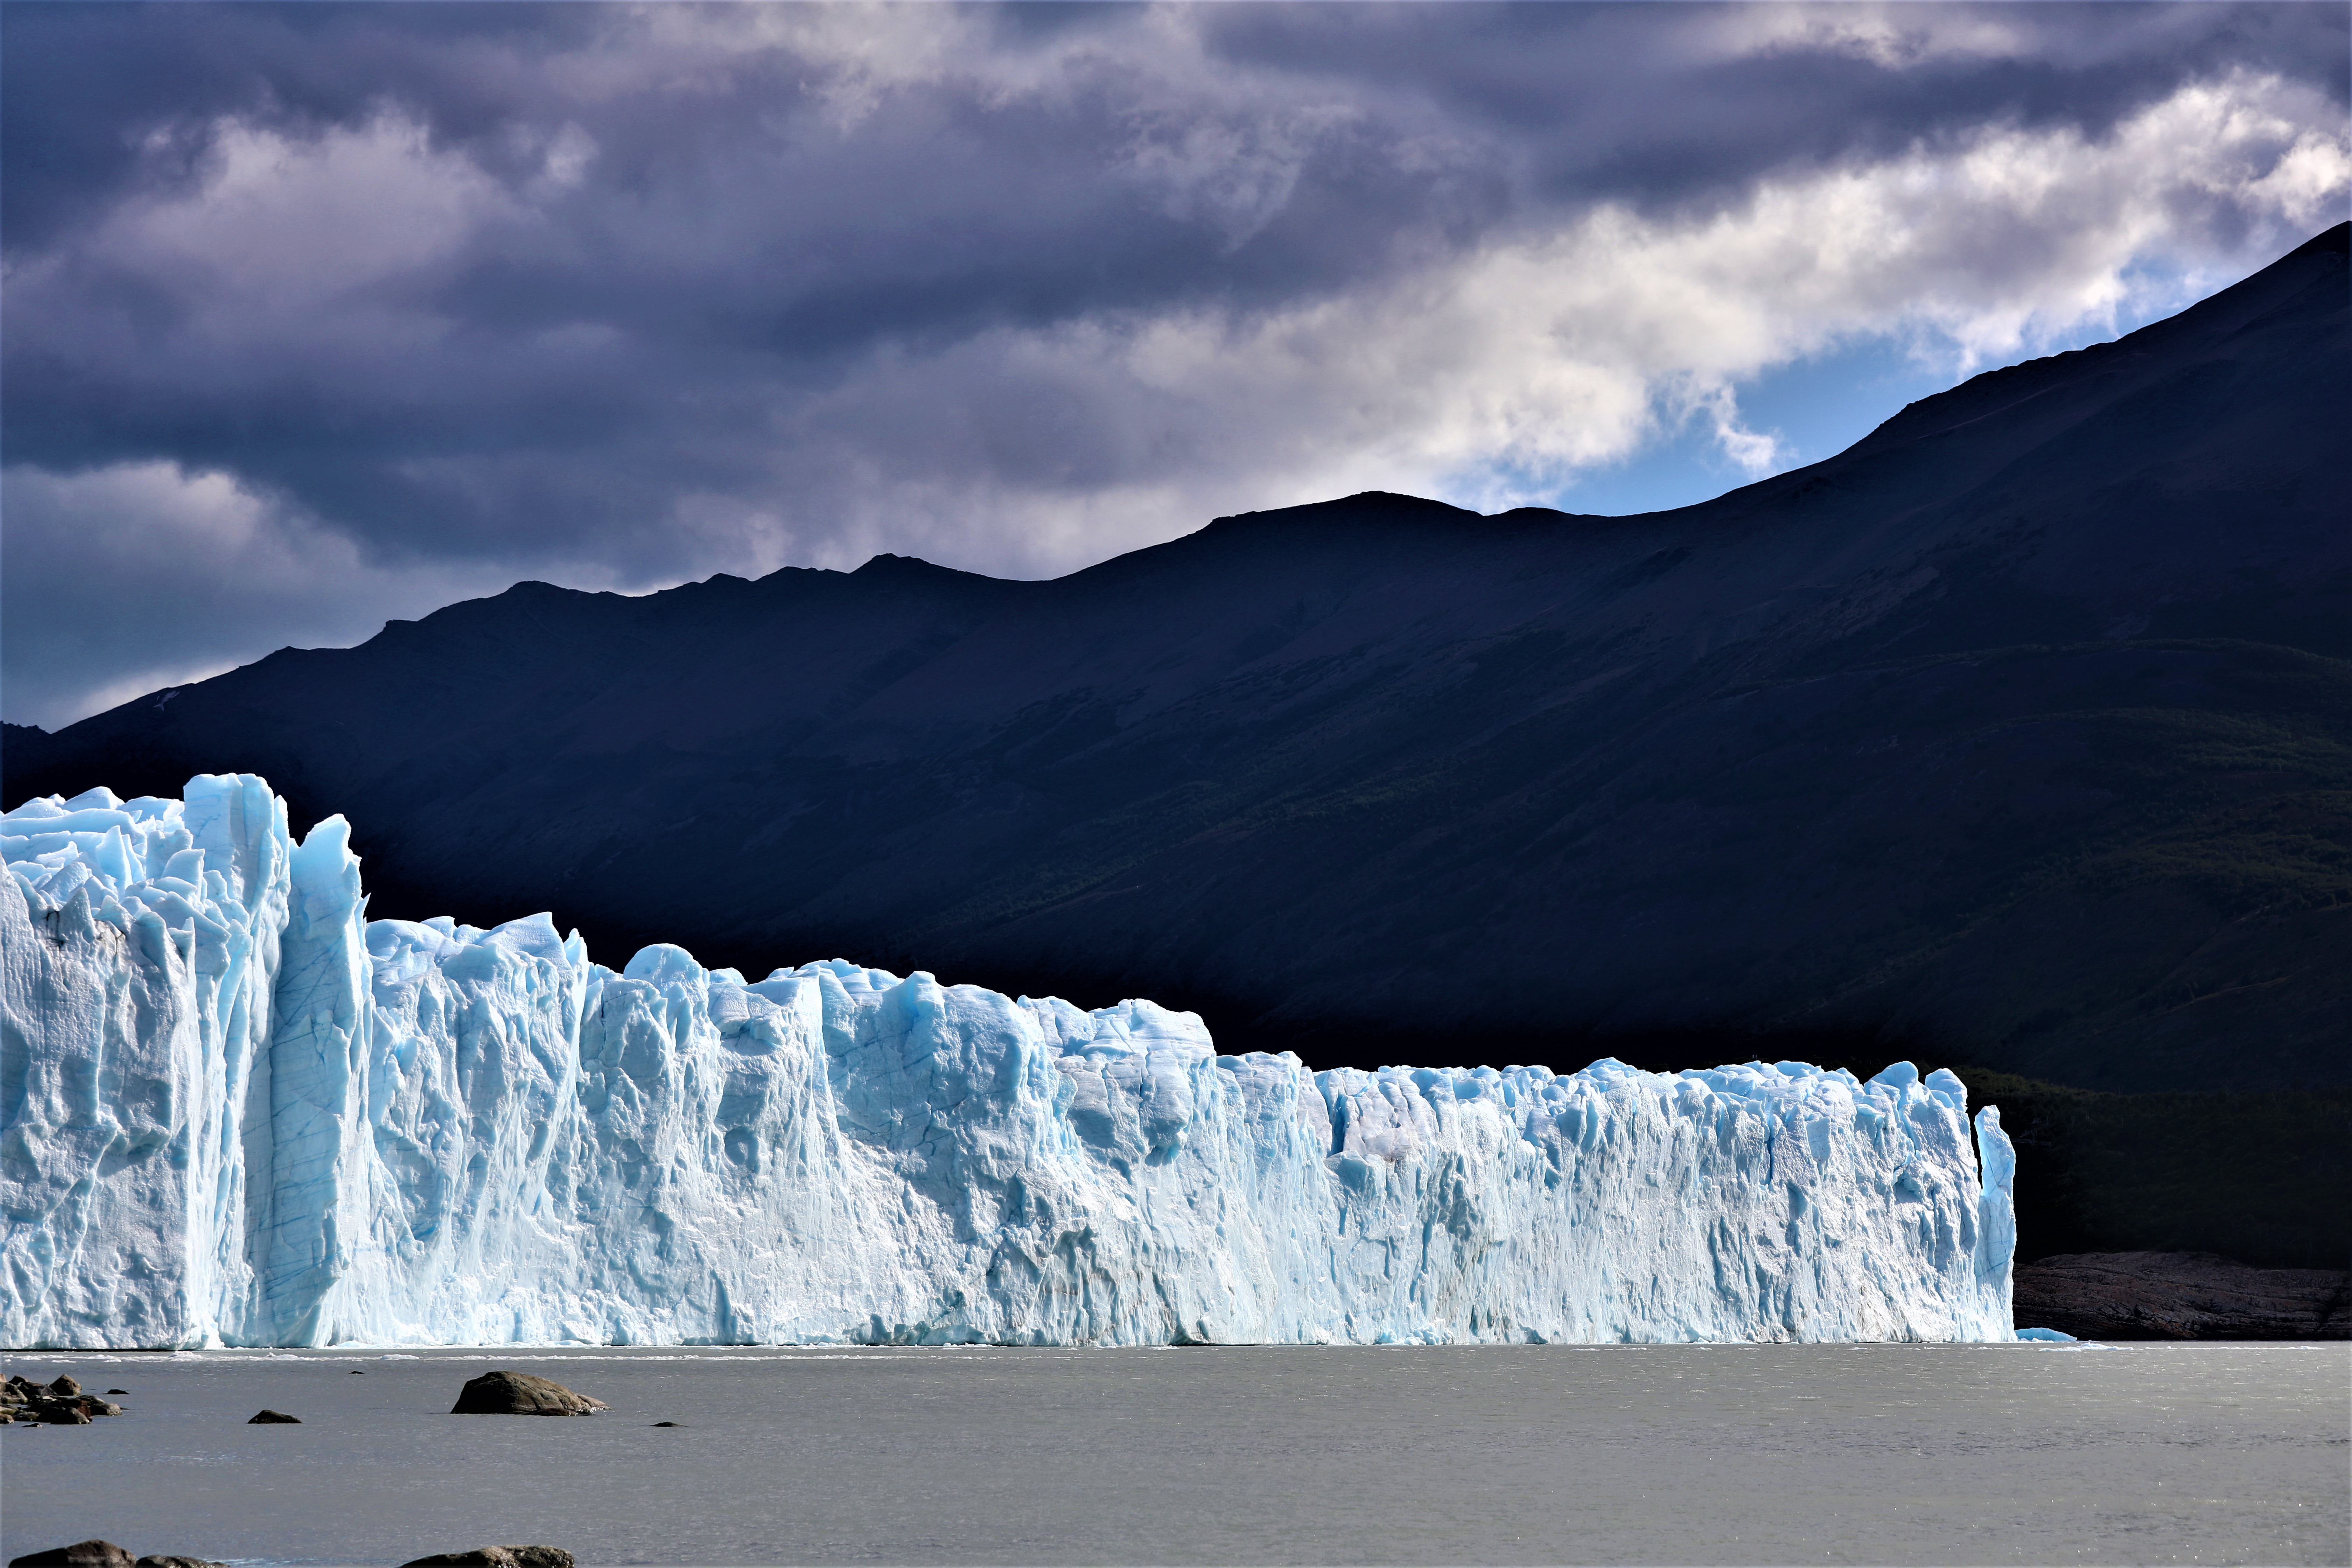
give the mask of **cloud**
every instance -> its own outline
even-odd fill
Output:
[[[283,645],[344,646],[373,634],[390,615],[416,616],[457,598],[501,589],[510,581],[500,568],[453,569],[436,564],[389,567],[370,560],[352,540],[219,472],[190,472],[156,459],[68,476],[16,464],[0,472],[0,510],[5,510],[11,612],[0,626],[0,659],[9,721],[52,726],[158,689],[206,678]]]
[[[1866,337],[1894,338],[1956,373],[2197,297],[2340,217],[2351,185],[2340,9],[2305,6],[1359,7],[463,6],[58,8],[12,12],[0,100],[5,220],[8,711],[61,716],[158,672],[249,658],[298,635],[335,641],[446,595],[527,576],[634,588],[794,563],[847,566],[883,548],[1014,575],[1058,573],[1238,510],[1380,486],[1489,506],[1543,500],[1695,420],[1738,472],[1770,472],[1786,452],[1740,412],[1740,387],[1772,367]],[[237,616],[147,614],[68,626],[97,531],[128,542],[105,563],[130,603],[228,595]],[[193,546],[243,516],[236,550]]]
[[[2177,264],[2159,291],[2194,298],[2224,252],[2176,234],[2179,213],[2233,201],[2307,156],[2320,167],[2301,206],[2272,197],[2289,233],[2315,227],[2352,172],[2342,146],[2306,128],[2324,105],[2278,78],[2242,77],[2185,88],[2093,140],[2072,129],[1990,128],[1960,145],[1766,183],[1704,219],[1650,217],[1612,204],[1549,233],[1492,241],[1381,281],[1278,310],[1224,305],[1095,315],[1045,331],[1000,329],[928,353],[894,353],[803,408],[788,452],[856,439],[878,461],[840,489],[874,497],[890,516],[987,505],[990,534],[1024,516],[1066,518],[1016,564],[1050,570],[1053,543],[1093,539],[1102,491],[1115,488],[1142,532],[1181,526],[1204,505],[1282,504],[1376,484],[1493,503],[1532,499],[1586,468],[1626,457],[1667,422],[1704,413],[1729,459],[1752,474],[1769,468],[1777,445],[1738,420],[1734,387],[1766,369],[1863,334],[1920,332],[1961,371],[2147,305],[2132,268],[2158,256]],[[943,515],[930,537],[961,554],[986,548],[981,540],[942,538]],[[1508,489],[1483,482],[1496,468],[1519,477]],[[1151,518],[1150,495],[1187,510]]]

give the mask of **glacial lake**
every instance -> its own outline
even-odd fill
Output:
[[[128,1414],[84,1427],[0,1428],[0,1545],[7,1557],[100,1535],[133,1549],[254,1563],[394,1563],[426,1553],[491,1542],[548,1542],[604,1563],[2344,1563],[2352,1534],[2352,1346],[2323,1345],[1526,1347],[1522,1348],[719,1349],[124,1355],[8,1353],[0,1364],[44,1379],[69,1370],[92,1392],[119,1387]],[[613,1414],[574,1420],[446,1415],[464,1380],[495,1366],[534,1372],[611,1402]],[[300,1426],[247,1426],[264,1405],[301,1416]]]

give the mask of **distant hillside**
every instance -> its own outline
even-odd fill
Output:
[[[1317,1063],[1687,1058],[1764,1052],[1881,1063],[1897,1048],[2094,1089],[2352,1082],[2352,460],[2345,226],[2210,300],[2114,343],[1999,371],[1906,409],[1843,455],[1690,509],[1618,520],[1522,510],[1493,518],[1383,494],[1236,518],[1051,583],[999,582],[886,555],[848,574],[796,569],[629,598],[524,584],[336,650],[295,651],[44,734],[11,728],[3,755],[5,801],[94,785],[170,794],[194,770],[262,772],[307,816],[347,814],[383,915],[451,912],[479,924],[550,908],[610,962],[656,938],[750,971],[834,954],[1097,1003],[1132,994],[1202,1010],[1226,1047],[1293,1045]]]

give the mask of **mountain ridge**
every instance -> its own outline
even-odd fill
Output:
[[[1901,1046],[2092,1088],[2239,1070],[2263,1081],[2347,1078],[2337,1030],[2352,942],[2352,554],[2344,506],[2346,225],[2241,284],[2116,342],[1991,373],[1903,409],[1843,453],[1690,508],[1612,519],[1521,509],[1491,517],[1386,491],[1216,520],[1196,532],[1042,583],[994,579],[889,555],[841,574],[794,568],[628,597],[527,584],[396,624],[354,649],[291,651],[42,736],[6,732],[5,800],[92,785],[171,794],[194,771],[260,771],[307,815],[347,814],[384,913],[456,913],[480,923],[551,906],[602,950],[659,938],[750,971],[835,953],[1097,1002],[1135,994],[1202,1009],[1224,1043],[1297,1043],[1310,1060],[1586,1058],[1754,1046],[1832,1057]]]

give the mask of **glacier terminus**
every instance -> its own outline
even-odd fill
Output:
[[[659,944],[611,971],[541,914],[484,931],[446,920],[370,921],[346,822],[329,816],[297,842],[284,804],[255,775],[198,775],[179,800],[89,794],[26,802],[0,825],[0,1343],[22,1348],[761,1342],[1082,1344],[2011,1340],[2013,1154],[1991,1107],[1970,1121],[1958,1079],[1898,1063],[1867,1081],[1790,1061],[1656,1075],[1605,1059],[1567,1077],[1541,1068],[1309,1071],[1293,1054],[1219,1055],[1201,1018],[1134,1000],[1095,1012],[829,960],[747,980]]]

